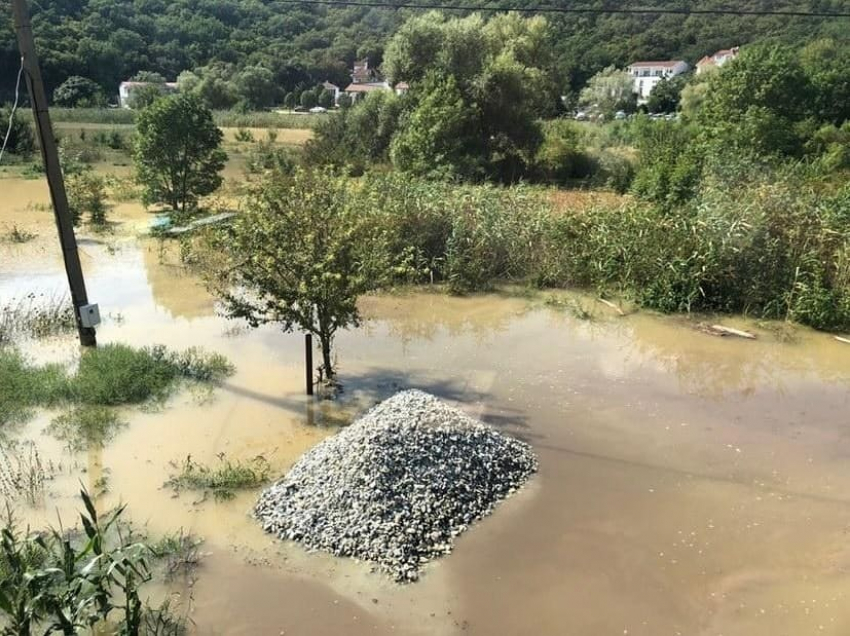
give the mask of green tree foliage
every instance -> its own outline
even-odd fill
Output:
[[[707,96],[696,118],[702,137],[717,147],[728,151],[751,153],[757,155],[797,155],[802,152],[803,141],[796,127],[809,113],[809,100],[813,89],[796,53],[791,49],[778,45],[755,45],[744,49],[738,57],[709,77]]]
[[[344,108],[323,120],[316,126],[314,138],[307,143],[304,152],[305,160],[312,165],[331,165],[339,167],[347,167],[354,173],[362,173],[369,164],[386,162],[389,158],[390,144],[397,129],[404,101],[389,91],[376,91],[361,97],[351,108]]]
[[[337,105],[341,108],[344,109],[348,108],[352,106],[352,100],[350,96],[346,93],[341,93],[337,101]]]
[[[352,183],[329,172],[296,171],[291,178],[273,172],[251,190],[248,205],[230,226],[210,233],[206,249],[201,252],[208,259],[205,272],[212,287],[222,299],[230,315],[246,319],[254,326],[267,323],[279,324],[284,331],[300,331],[313,334],[320,340],[324,376],[332,381],[337,374],[332,352],[332,342],[337,331],[359,323],[357,298],[375,285],[375,278],[370,275],[371,247],[376,240],[367,227],[364,216],[352,213],[348,206],[353,190]]]
[[[537,119],[552,113],[556,95],[551,75],[550,36],[547,23],[543,18],[525,19],[515,14],[499,15],[487,21],[477,14],[464,18],[447,18],[440,13],[432,12],[410,19],[392,38],[385,53],[384,67],[391,84],[405,80],[411,87],[408,107],[411,114],[407,121],[423,123],[434,119],[434,111],[461,108],[469,113],[462,121],[466,128],[459,132],[456,127],[462,120],[454,117],[451,126],[443,126],[438,134],[450,133],[468,141],[469,152],[477,154],[476,161],[493,177],[513,181],[524,173],[536,152],[541,136]],[[455,145],[452,139],[437,139],[428,145],[437,155],[430,158],[422,154],[412,163],[423,165],[429,162],[445,165],[444,150]],[[429,98],[428,92],[435,87],[443,87],[438,101]],[[455,172],[468,172],[468,165],[456,166]],[[414,115],[420,107],[429,111],[418,118]],[[399,157],[405,158],[411,155],[400,151]],[[421,131],[410,133],[422,137]]]
[[[584,107],[601,114],[608,118],[614,115],[617,111],[634,112],[636,105],[636,100],[633,78],[625,71],[611,66],[601,71],[592,77],[579,96],[579,103]]]
[[[106,100],[100,88],[94,81],[84,77],[78,76],[71,76],[60,85],[53,93],[53,100],[56,105],[66,107],[88,107],[105,106]]]
[[[536,159],[536,169],[540,177],[547,181],[558,183],[566,183],[573,179],[580,179],[590,176],[592,169],[591,161],[587,154],[587,142],[582,131],[571,121],[561,119],[548,122],[544,129],[544,140],[538,152]]]
[[[206,1],[184,0],[115,0],[107,3],[102,0],[40,0],[30,6],[47,89],[51,92],[72,75],[88,76],[99,84],[104,94],[116,94],[118,84],[142,69],[151,69],[171,79],[187,68],[193,70],[215,63],[233,64],[236,69],[261,64],[274,72],[276,85],[285,93],[328,80],[345,87],[352,61],[368,56],[374,66],[380,66],[387,39],[412,15],[407,11],[378,10],[367,7],[316,7],[271,0],[260,3],[249,0]],[[561,93],[577,93],[595,73],[612,64],[621,68],[638,59],[683,59],[693,61],[715,50],[775,37],[784,43],[801,43],[818,36],[846,39],[846,23],[836,19],[791,20],[768,16],[692,16],[683,21],[682,16],[579,14],[551,16],[553,68]],[[19,63],[9,3],[0,3],[0,68],[8,78]],[[846,0],[819,0],[817,7],[824,11],[846,10]],[[774,0],[770,6],[778,10],[800,9],[798,0]],[[764,9],[764,0],[741,0],[733,5],[739,9]],[[700,8],[729,8],[727,0],[701,0]],[[681,8],[680,0],[658,0],[652,6]],[[9,100],[12,87],[2,85],[0,101]],[[531,7],[537,5],[525,0],[516,7]]]
[[[309,109],[315,107],[318,103],[318,99],[315,91],[311,89],[303,92],[300,97],[300,106],[304,108]]]
[[[289,92],[284,96],[283,103],[284,108],[291,110],[295,108],[300,103],[299,98],[300,96],[293,92]]]
[[[81,225],[84,215],[88,215],[90,223],[97,227],[105,226],[107,219],[107,211],[105,183],[104,178],[89,170],[70,175],[67,179],[67,192],[69,207],[75,225]]]
[[[6,138],[6,152],[25,157],[30,156],[36,148],[35,135],[30,119],[22,115],[20,111],[15,112],[12,118],[11,107],[4,108],[0,107],[0,146],[8,130],[8,138]],[[11,126],[9,125],[11,117]]]
[[[474,112],[467,108],[453,75],[443,79],[432,75],[422,88],[423,96],[416,109],[407,114],[398,133],[392,140],[390,155],[394,166],[400,170],[422,176],[453,177],[480,177],[482,172],[479,139],[471,134],[475,130]]]
[[[653,89],[647,101],[647,108],[650,113],[673,113],[677,111],[682,97],[682,92],[689,81],[690,76],[686,74],[682,74],[671,78],[663,78]]]
[[[227,156],[220,146],[223,135],[213,121],[212,114],[197,97],[181,94],[156,101],[137,116],[137,137],[134,155],[138,180],[144,189],[143,198],[146,204],[165,203],[173,209],[184,213],[195,209],[199,198],[215,191],[223,181],[220,174]]]
[[[328,109],[334,107],[334,93],[327,89],[323,89],[319,95],[318,101],[318,105],[324,108]]]
[[[239,99],[248,110],[260,110],[272,105],[279,96],[272,71],[262,66],[250,66],[245,68],[236,76],[234,84]]]
[[[814,115],[818,120],[838,125],[850,119],[850,44],[829,38],[812,41],[801,52],[801,63],[814,92],[815,100]]]

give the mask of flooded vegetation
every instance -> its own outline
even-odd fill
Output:
[[[101,305],[100,350],[134,359],[138,351],[204,349],[232,363],[234,373],[215,384],[188,384],[138,408],[91,383],[81,404],[37,400],[3,426],[3,489],[21,522],[37,528],[77,519],[80,482],[87,488],[100,515],[126,502],[125,518],[152,540],[174,537],[166,569],[190,568],[191,576],[159,577],[150,592],[152,605],[171,598],[172,608],[196,633],[459,634],[532,633],[696,634],[703,635],[844,634],[850,627],[847,533],[850,479],[844,450],[850,395],[850,347],[827,335],[788,323],[696,315],[661,316],[574,292],[509,289],[455,298],[428,287],[360,298],[363,324],[337,334],[338,371],[346,390],[336,402],[313,402],[303,395],[303,339],[268,325],[254,330],[216,315],[216,303],[193,274],[183,268],[173,246],[141,236],[153,217],[132,200],[111,209],[112,231],[104,235],[81,229],[80,247],[90,298]],[[422,388],[503,432],[530,443],[539,459],[539,472],[525,489],[457,541],[453,555],[427,565],[418,584],[399,587],[366,565],[303,549],[267,536],[250,516],[261,482],[279,479],[301,455],[380,400],[404,388]],[[34,234],[26,243],[0,242],[0,305],[31,293],[58,298],[66,287],[44,182],[6,177],[1,180],[0,225]],[[80,356],[74,337],[60,331],[15,337],[26,367],[65,374]],[[712,335],[700,326],[720,323],[758,336],[753,341]],[[120,175],[120,166],[97,170]]]

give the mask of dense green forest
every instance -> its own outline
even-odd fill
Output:
[[[231,74],[249,68],[261,67],[272,72],[280,100],[286,92],[327,79],[346,85],[351,62],[368,56],[373,65],[381,65],[386,42],[399,26],[417,12],[406,10],[292,4],[270,0],[41,0],[30,3],[45,80],[50,93],[71,75],[94,79],[110,96],[116,92],[118,83],[141,71],[153,71],[173,81],[181,71],[211,66]],[[683,58],[692,63],[716,49],[771,39],[797,44],[817,37],[850,38],[845,20],[765,16],[713,16],[574,14],[546,16],[551,26],[554,76],[564,92],[577,92],[593,74],[610,65],[624,65],[635,59]],[[9,3],[0,3],[0,102],[10,97],[18,61]],[[737,9],[838,11],[846,8],[845,0],[742,0],[733,4]],[[647,4],[661,8],[723,8],[731,5],[723,0],[656,0]],[[578,7],[641,7],[648,3],[587,0],[573,4]],[[505,0],[498,3],[482,3],[481,7],[494,6],[526,7],[537,5],[527,0]]]

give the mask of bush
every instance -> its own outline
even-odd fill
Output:
[[[14,114],[11,120],[11,126],[6,144],[6,152],[23,157],[28,157],[35,151],[36,147],[35,134],[30,119],[21,114],[20,110]],[[1,146],[9,124],[11,113],[10,107],[0,108],[0,144]]]
[[[69,208],[75,225],[80,225],[87,214],[90,224],[97,226],[104,226],[107,221],[107,211],[105,183],[105,179],[91,172],[82,172],[78,174],[71,174],[67,179],[67,192]]]

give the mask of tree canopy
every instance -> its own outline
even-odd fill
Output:
[[[137,128],[135,155],[137,178],[144,189],[143,196],[145,203],[165,203],[174,210],[184,213],[193,209],[197,204],[199,198],[215,191],[222,183],[220,172],[224,166],[226,154],[220,147],[223,135],[214,122],[210,111],[194,96],[181,94],[156,100],[141,112],[136,120]]]
[[[389,37],[410,18],[422,14],[409,10],[386,10],[370,7],[334,7],[294,4],[272,0],[41,0],[31,3],[34,31],[49,94],[72,75],[94,80],[107,95],[116,95],[118,84],[141,70],[156,71],[172,82],[182,71],[217,65],[228,69],[228,81],[243,68],[261,66],[272,72],[279,101],[288,92],[327,80],[345,86],[352,61],[368,57],[372,66],[381,66]],[[775,16],[703,16],[576,14],[549,16],[552,35],[547,52],[553,58],[553,75],[561,93],[578,92],[594,74],[609,66],[623,67],[637,59],[684,59],[692,62],[715,50],[771,38],[787,43],[800,44],[817,37],[845,38],[846,22],[826,19],[790,20]],[[8,78],[19,64],[9,2],[0,4],[0,74]],[[847,9],[845,0],[819,0],[817,8],[826,12]],[[800,9],[797,0],[772,0],[770,7],[779,10]],[[764,8],[764,0],[739,0],[734,7],[742,10]],[[700,8],[728,7],[726,0],[700,0]],[[680,0],[658,0],[653,7],[681,7]],[[0,102],[9,96],[12,87],[0,84]],[[606,4],[601,0],[590,0],[582,6],[601,7]],[[514,6],[537,6],[529,0],[522,0]]]

